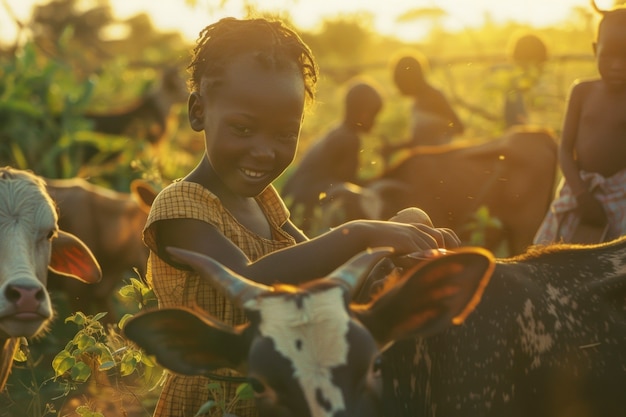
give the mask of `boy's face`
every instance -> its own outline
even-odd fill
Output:
[[[597,42],[594,46],[594,50],[596,54],[598,70],[602,78],[608,86],[617,89],[621,89],[626,88],[626,25],[608,24],[604,24],[600,29]]]
[[[370,132],[374,126],[377,116],[380,111],[382,106],[376,105],[372,105],[365,108],[361,114],[360,123],[361,130],[364,132]]]
[[[192,128],[197,131],[204,130],[207,156],[215,173],[223,185],[232,193],[249,198],[259,194],[289,166],[295,156],[304,109],[305,91],[303,79],[296,66],[278,70],[263,67],[249,55],[243,55],[236,58],[229,64],[209,95],[204,91],[190,96],[189,115]]]

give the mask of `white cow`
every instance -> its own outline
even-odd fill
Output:
[[[53,316],[53,312],[49,295],[46,289],[48,270],[89,283],[100,281],[101,269],[93,255],[84,243],[73,235],[59,230],[57,223],[58,217],[54,203],[46,191],[45,184],[42,179],[30,172],[5,167],[0,169],[0,348],[0,391],[3,390],[11,368],[13,356],[19,345],[19,337],[32,337],[42,332]]]

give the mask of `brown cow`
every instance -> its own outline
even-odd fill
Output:
[[[363,187],[347,184],[338,185],[328,190],[326,206],[322,211],[326,217],[344,213],[345,218],[324,220],[326,225],[333,226],[338,222],[359,218],[386,219],[405,207],[419,207],[428,213],[437,227],[449,227],[456,231],[462,239],[467,242],[469,233],[463,228],[481,206],[487,206],[490,215],[499,219],[502,224],[502,234],[487,243],[487,247],[494,248],[502,237],[506,240],[510,254],[522,253],[531,241],[547,210],[553,195],[557,165],[557,146],[554,136],[546,130],[520,130],[512,131],[500,139],[477,146],[421,147],[414,148],[411,154]]]
[[[133,193],[121,193],[90,183],[83,179],[46,179],[48,192],[56,203],[59,211],[59,224],[62,229],[74,234],[87,244],[102,266],[103,279],[96,285],[87,286],[79,282],[58,279],[51,277],[50,288],[61,290],[67,294],[70,305],[74,310],[92,314],[108,310],[107,322],[116,319],[111,301],[113,293],[118,287],[124,277],[132,276],[135,268],[141,275],[145,272],[148,250],[142,241],[142,231],[146,221],[150,200],[157,193],[142,182],[134,181],[131,187]]]
[[[0,392],[4,387],[12,366],[14,353],[19,346],[19,337],[32,337],[42,332],[52,319],[53,311],[46,285],[48,268],[61,275],[78,279],[88,282],[97,282],[101,277],[101,271],[95,259],[87,247],[76,237],[59,229],[57,222],[57,214],[53,202],[47,193],[43,180],[30,172],[5,167],[0,169]]]

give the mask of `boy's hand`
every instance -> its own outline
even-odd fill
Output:
[[[410,207],[399,211],[396,215],[389,219],[389,221],[411,224],[435,239],[439,248],[458,248],[461,244],[460,240],[454,231],[448,228],[435,228],[428,214],[423,210],[416,207]]]
[[[604,226],[608,220],[604,209],[602,205],[588,190],[576,197],[578,205],[577,211],[581,218],[581,221],[592,226]]]
[[[448,228],[434,228],[421,224],[415,226],[432,236],[437,242],[439,248],[457,248],[461,246],[461,242],[459,238],[454,231]]]

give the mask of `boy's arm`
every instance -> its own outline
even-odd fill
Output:
[[[438,230],[391,222],[367,221],[356,221],[345,224],[315,238],[264,256],[255,262],[251,262],[241,250],[212,225],[195,219],[171,219],[155,223],[160,257],[170,264],[180,267],[167,255],[165,248],[172,246],[202,253],[211,257],[232,270],[248,278],[265,284],[284,283],[299,283],[326,275],[358,253],[371,247],[394,246],[396,254],[404,254],[443,246],[443,243],[438,243],[434,236],[442,234]]]
[[[575,148],[578,129],[578,125],[580,121],[582,106],[585,94],[585,84],[575,84],[571,90],[564,121],[561,140],[559,148],[559,162],[562,173],[575,196],[580,195],[586,191],[586,186],[579,174],[579,170],[578,165],[575,159]]]
[[[606,221],[606,215],[602,206],[596,198],[589,192],[587,185],[582,179],[580,175],[580,170],[576,158],[576,142],[578,134],[578,127],[581,122],[581,117],[582,109],[588,90],[592,85],[589,83],[580,83],[574,85],[571,92],[564,123],[561,141],[559,148],[559,161],[562,173],[571,190],[577,201],[578,206],[577,210],[583,222],[593,225],[603,225]]]
[[[459,135],[464,132],[464,125],[448,100],[442,91],[432,87],[430,91],[422,97],[422,104],[420,107],[422,110],[439,116],[442,127],[446,134]]]
[[[282,229],[295,239],[297,243],[301,243],[310,239],[305,235],[303,231],[296,226],[289,218],[284,225],[283,224]]]
[[[450,124],[448,127],[450,133],[455,135],[459,135],[463,133],[465,128],[463,123],[460,119],[450,103],[442,92],[440,92],[442,102],[441,106],[443,110],[443,114],[446,115],[450,122]]]

